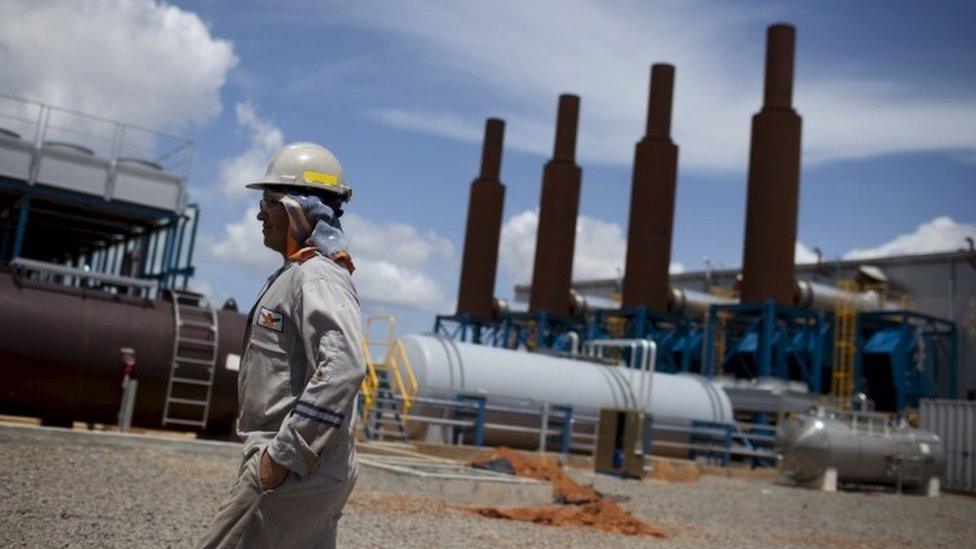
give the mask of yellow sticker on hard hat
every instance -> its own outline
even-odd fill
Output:
[[[326,173],[307,170],[303,172],[303,180],[308,183],[316,183],[333,186],[338,185],[338,180],[336,176]]]

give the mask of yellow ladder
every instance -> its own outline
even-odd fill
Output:
[[[418,384],[409,357],[405,351],[402,341],[395,338],[395,317],[391,315],[374,315],[367,317],[361,345],[366,364],[367,371],[361,387],[363,397],[364,413],[366,417],[377,404],[385,379],[392,397],[398,398],[401,404],[398,412],[403,423],[419,391]],[[386,333],[380,338],[373,338],[374,326],[386,324]],[[382,348],[382,361],[375,360],[373,351],[378,347]]]
[[[837,407],[847,410],[851,405],[854,388],[854,381],[857,310],[855,299],[840,299],[835,307],[834,336],[834,345],[832,367],[831,397]],[[840,281],[838,285],[842,289],[854,295],[859,289],[854,281]]]
[[[726,353],[726,327],[729,316],[729,313],[724,311],[718,311],[716,317],[717,322],[715,327],[713,353],[712,358],[713,362],[712,367],[712,371],[714,375],[724,375],[724,361]]]

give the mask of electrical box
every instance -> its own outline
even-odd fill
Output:
[[[644,477],[643,430],[646,416],[640,409],[613,408],[602,408],[600,412],[600,418],[595,459],[595,472],[631,478],[640,478]]]

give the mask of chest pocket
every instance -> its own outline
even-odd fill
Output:
[[[256,322],[252,325],[248,345],[254,347],[258,350],[274,354],[287,355],[291,352],[289,337],[286,336],[285,330],[292,327],[285,325],[283,320],[282,331],[277,331],[264,327]]]

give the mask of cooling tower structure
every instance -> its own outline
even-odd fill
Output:
[[[499,178],[501,162],[504,130],[504,120],[490,118],[486,122],[480,174],[471,185],[457,308],[457,317],[465,316],[476,321],[485,321],[492,317],[495,282],[505,189]]]
[[[794,254],[797,230],[800,163],[801,119],[792,106],[792,94],[794,71],[795,30],[792,25],[778,24],[768,27],[765,73],[764,101],[760,112],[753,116],[748,183],[748,191],[742,275],[741,298],[744,303],[773,300],[780,305],[793,305],[795,285]]]
[[[552,315],[565,316],[570,315],[571,303],[570,295],[576,224],[578,212],[582,170],[575,162],[575,153],[580,101],[578,95],[560,95],[553,157],[546,165],[543,172],[540,210],[529,307],[530,312],[545,312]]]
[[[652,66],[646,134],[636,145],[632,185],[625,276],[623,281],[622,304],[624,309],[640,307],[662,312],[667,310],[670,292],[669,288],[668,269],[670,262],[677,168],[678,148],[671,140],[670,131],[675,68],[668,64],[656,64]]]

